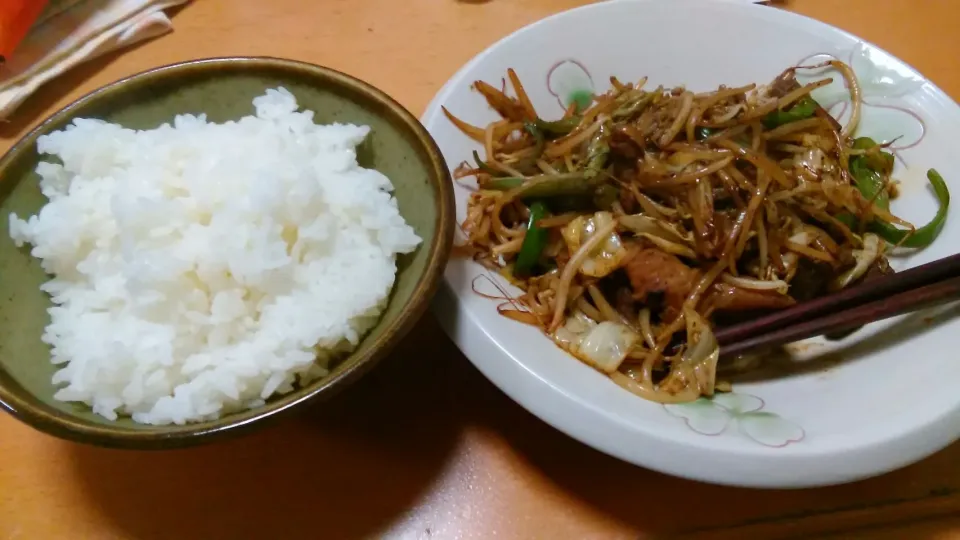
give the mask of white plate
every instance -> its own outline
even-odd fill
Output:
[[[470,284],[487,273],[476,263],[456,259],[449,264],[435,307],[448,333],[482,373],[517,402],[553,426],[588,445],[632,463],[674,475],[723,484],[763,487],[801,487],[845,482],[886,472],[920,459],[954,441],[960,434],[960,359],[952,356],[960,326],[950,309],[937,316],[927,313],[876,324],[838,343],[817,342],[800,355],[805,370],[775,379],[734,386],[735,393],[697,404],[666,407],[634,397],[597,372],[559,350],[537,330],[498,316],[495,302],[474,293]],[[499,81],[509,67],[515,68],[542,117],[560,117],[563,98],[594,83],[603,92],[610,74],[627,81],[649,76],[651,85],[684,85],[696,91],[770,80],[787,67],[816,54],[831,54],[853,63],[867,100],[859,133],[885,140],[902,135],[900,156],[911,168],[898,167],[905,186],[893,210],[916,223],[926,223],[937,205],[923,178],[927,167],[936,167],[956,191],[960,168],[955,148],[960,136],[960,108],[938,88],[893,56],[843,31],[791,13],[767,7],[712,0],[619,1],[594,4],[545,19],[509,36],[474,58],[444,86],[422,117],[452,169],[479,147],[450,124],[440,110],[441,104],[469,122],[481,125],[498,118],[470,86],[474,80]],[[900,269],[955,253],[960,220],[954,204],[943,234],[932,247],[892,263]],[[846,95],[839,82],[814,94],[825,105]],[[467,190],[457,189],[458,218],[463,219]],[[843,358],[829,368],[822,367],[823,358]],[[477,286],[493,291],[487,276],[480,278]]]

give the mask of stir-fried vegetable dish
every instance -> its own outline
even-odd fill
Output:
[[[645,80],[628,84],[611,77],[611,88],[584,107],[572,103],[561,119],[541,119],[513,69],[507,72],[512,91],[477,80],[474,87],[502,118],[485,126],[471,125],[444,109],[451,122],[484,147],[455,171],[457,182],[474,177],[478,189],[470,195],[463,231],[468,239],[458,252],[500,273],[524,292],[499,308],[503,315],[541,328],[556,344],[635,394],[659,402],[684,402],[727,389],[716,377],[719,350],[713,329],[817,297],[891,271],[884,256],[892,246],[921,249],[935,240],[946,219],[949,195],[944,181],[932,168],[927,175],[941,206],[930,222],[918,228],[891,213],[889,205],[897,193],[891,144],[855,136],[860,117],[861,92],[850,67],[838,61],[810,67],[831,68],[847,81],[853,106],[843,126],[813,99],[810,92],[833,81],[829,78],[801,86],[792,67],[767,85],[725,86],[701,94],[684,88],[648,88]]]

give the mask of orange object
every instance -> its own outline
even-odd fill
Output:
[[[47,4],[48,0],[0,0],[0,59],[9,58],[18,44],[22,41]]]

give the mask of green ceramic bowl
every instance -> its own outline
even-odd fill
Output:
[[[56,113],[16,144],[0,163],[0,406],[27,424],[55,436],[102,446],[153,449],[190,445],[245,431],[307,402],[331,395],[370,369],[407,333],[426,309],[440,281],[453,239],[455,208],[449,171],[434,141],[416,118],[384,93],[359,80],[326,68],[282,59],[245,57],[205,59],[161,67],[116,82],[89,94]],[[217,421],[178,426],[143,426],[126,419],[110,421],[93,414],[87,406],[55,401],[49,348],[39,339],[48,320],[49,298],[38,288],[48,278],[26,248],[17,249],[9,237],[7,216],[14,211],[21,216],[35,214],[44,203],[34,170],[41,158],[35,149],[38,136],[60,129],[77,117],[100,118],[132,128],[151,128],[172,120],[176,113],[206,113],[211,121],[221,122],[252,114],[251,100],[266,89],[281,85],[294,93],[301,107],[314,110],[316,123],[339,121],[370,125],[372,134],[357,154],[361,165],[378,169],[392,179],[401,214],[424,241],[416,252],[401,258],[395,286],[384,316],[351,355],[339,363],[326,378],[273,400],[260,408],[227,416]]]

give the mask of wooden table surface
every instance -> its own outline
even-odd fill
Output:
[[[160,453],[110,451],[71,444],[39,434],[0,414],[0,540],[112,539],[463,538],[812,538],[960,538],[960,492],[960,444],[915,465],[876,479],[825,489],[774,492],[717,487],[671,478],[620,462],[581,445],[537,420],[499,392],[475,370],[428,316],[392,357],[359,384],[323,408],[248,437],[190,450]],[[175,15],[176,32],[144,45],[82,66],[45,87],[0,129],[0,152],[50,112],[98,86],[149,67],[207,55],[278,55],[331,66],[365,79],[387,91],[418,114],[441,86],[470,57],[509,32],[552,13],[588,2],[578,0],[198,0]],[[880,45],[924,73],[954,98],[959,97],[960,0],[794,0],[778,6],[828,22]]]

